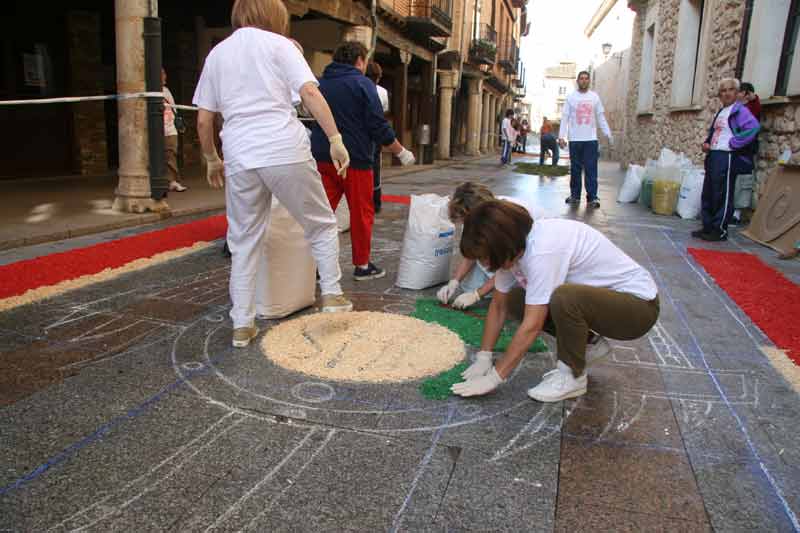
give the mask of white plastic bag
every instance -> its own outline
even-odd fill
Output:
[[[256,274],[256,313],[267,318],[281,318],[313,304],[315,300],[316,280],[315,282],[316,264],[311,254],[310,246],[304,238],[304,231],[281,203],[273,196],[269,225],[264,250],[265,257],[260,258]]]
[[[673,167],[679,165],[679,155],[674,152],[668,148],[662,148],[658,162],[658,167]]]
[[[449,277],[449,268],[455,244],[454,236],[455,228],[447,215],[448,198],[432,194],[411,195],[409,215],[398,270],[396,286],[409,289],[422,289],[448,281]]]
[[[624,182],[619,191],[617,201],[627,203],[632,202],[636,202],[640,193],[645,169],[641,166],[632,164],[628,168]]]
[[[676,211],[679,216],[684,219],[694,219],[698,217],[701,210],[702,200],[701,200],[704,178],[704,170],[695,169],[684,170],[682,183],[677,204]]]
[[[348,204],[344,196],[339,203],[335,213],[337,220],[337,224],[339,233],[343,233],[349,231],[350,227],[350,213]]]

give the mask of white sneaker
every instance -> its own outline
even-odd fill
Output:
[[[533,399],[542,402],[556,402],[580,396],[586,393],[588,380],[585,372],[580,377],[576,378],[572,375],[572,370],[560,360],[556,369],[545,374],[541,382],[536,386],[528,390],[528,395]]]
[[[586,358],[586,365],[587,367],[598,362],[609,355],[612,351],[612,347],[606,338],[596,334],[594,336],[591,342],[587,344],[585,356]]]

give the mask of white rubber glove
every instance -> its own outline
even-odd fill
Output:
[[[451,391],[456,394],[464,397],[471,396],[483,395],[493,391],[505,381],[499,375],[493,367],[486,375],[471,379],[464,382],[455,384],[451,387]]]
[[[475,304],[481,300],[481,296],[479,294],[477,290],[465,293],[456,298],[453,303],[452,306],[457,309],[465,309]]]
[[[488,351],[480,351],[476,354],[475,361],[460,375],[466,380],[479,377],[485,375],[492,367],[492,352]]]
[[[614,145],[614,140],[612,136],[608,136],[608,143],[610,147],[613,147]]]
[[[209,154],[203,153],[203,156],[206,162],[207,170],[207,183],[213,188],[218,189],[224,187],[224,182],[225,178],[224,171],[224,165],[223,161],[219,157],[215,150],[213,153]]]
[[[407,166],[415,163],[416,160],[414,154],[409,150],[404,148],[397,156],[403,166]]]
[[[452,278],[447,284],[440,288],[437,292],[437,297],[439,301],[443,304],[448,304],[450,300],[458,289],[460,284],[458,280]]]
[[[343,177],[346,176],[346,171],[350,163],[349,153],[343,143],[343,140],[341,134],[337,134],[328,138],[330,145],[330,153],[331,159],[339,175]]]

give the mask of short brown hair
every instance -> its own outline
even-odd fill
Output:
[[[455,222],[460,220],[464,220],[467,214],[475,207],[484,201],[493,200],[495,197],[489,188],[479,183],[469,182],[464,182],[455,189],[453,196],[448,205],[448,215],[451,221]]]
[[[466,216],[460,246],[461,252],[464,258],[484,261],[488,261],[489,270],[496,271],[508,262],[514,260],[525,251],[527,237],[533,226],[533,219],[525,208],[507,201],[499,200],[490,200],[480,204]]]
[[[231,23],[234,29],[246,27],[253,27],[285,36],[289,33],[289,13],[281,0],[235,0],[231,14]]]
[[[382,76],[382,68],[378,63],[374,61],[370,61],[367,66],[366,72],[366,76],[372,81],[377,84]]]
[[[366,61],[368,55],[368,51],[366,47],[363,43],[356,41],[345,41],[336,48],[332,58],[334,62],[351,65],[355,65],[359,57]]]

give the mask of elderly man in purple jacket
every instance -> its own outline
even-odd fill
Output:
[[[745,106],[736,100],[740,82],[732,77],[720,80],[719,89],[719,97],[723,106],[716,114],[702,148],[707,155],[705,161],[705,177],[702,194],[702,208],[701,212],[703,227],[693,232],[692,236],[708,241],[722,241],[727,239],[727,227],[734,210],[734,188],[737,175],[752,173],[756,137],[760,129],[759,122]]]

